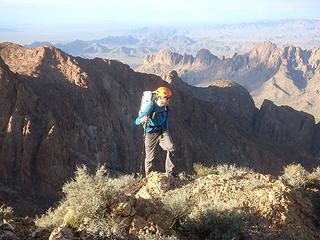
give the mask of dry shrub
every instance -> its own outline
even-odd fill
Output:
[[[206,176],[212,174],[216,173],[215,172],[214,168],[210,167],[203,166],[203,165],[199,163],[195,163],[193,166],[193,169],[195,173],[198,177]]]
[[[320,166],[319,166],[311,172],[308,177],[308,181],[312,183],[316,183],[319,184],[320,182]]]
[[[182,223],[181,225],[183,229],[182,234],[189,237],[187,239],[213,239],[211,240],[220,239],[244,239],[246,232],[249,226],[249,219],[248,215],[244,212],[240,210],[235,208],[231,209],[224,209],[223,211],[216,209],[217,208],[209,203],[207,204],[203,204],[207,207],[202,207],[194,208],[192,212],[188,216]]]
[[[170,194],[167,195],[161,200],[164,206],[164,208],[172,214],[174,218],[178,219],[183,217],[187,215],[191,208],[193,204],[191,200],[188,197],[187,193],[179,191],[175,191]]]
[[[0,207],[0,220],[10,218],[13,216],[13,208],[11,207],[5,206],[7,205],[2,204]]]
[[[122,218],[111,213],[111,205],[117,201],[123,194],[135,184],[137,180],[132,176],[121,176],[117,178],[112,178],[108,175],[104,166],[99,166],[94,174],[90,174],[87,168],[83,166],[77,168],[74,179],[64,185],[63,188],[64,197],[56,209],[49,209],[46,214],[36,220],[37,225],[45,227],[55,227],[63,224],[64,225],[80,230],[84,230],[93,236],[98,236],[102,238],[124,238],[126,227]]]
[[[144,235],[139,237],[140,240],[178,240],[178,238],[174,236],[162,236],[158,234],[154,234],[148,233]]]
[[[293,163],[293,164],[288,165],[284,168],[284,172],[282,176],[283,181],[284,180],[290,185],[296,188],[301,188],[305,186],[307,184],[308,180],[309,173],[307,172],[301,164],[297,164]]]
[[[217,174],[223,178],[224,179],[228,180],[235,177],[240,177],[253,171],[248,168],[243,167],[239,167],[233,164],[231,165],[225,164],[221,164],[223,165],[218,165],[216,168]]]

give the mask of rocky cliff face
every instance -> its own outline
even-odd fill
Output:
[[[53,47],[41,47],[29,49],[13,44],[6,43],[0,45],[0,83],[0,131],[0,182],[9,187],[42,199],[55,199],[61,186],[72,174],[76,165],[86,164],[90,169],[104,162],[109,168],[127,172],[138,172],[141,159],[142,139],[142,129],[134,124],[143,90],[155,89],[161,85],[169,86],[160,77],[135,72],[126,65],[116,61],[101,59],[92,60],[72,57]],[[184,86],[171,84],[173,94],[171,110],[170,127],[173,139],[177,147],[178,165],[179,170],[191,171],[194,162],[201,162],[208,165],[225,162],[248,166],[263,172],[277,173],[281,171],[283,166],[289,162],[300,162],[310,169],[320,162],[315,161],[316,153],[310,151],[311,145],[315,147],[319,137],[314,135],[314,140],[310,141],[311,129],[315,126],[308,117],[302,117],[309,125],[302,124],[302,130],[307,132],[294,140],[306,143],[292,154],[294,145],[279,145],[272,140],[279,138],[273,135],[267,138],[270,144],[266,145],[248,130],[243,131],[241,126],[248,127],[246,120],[256,122],[252,100],[240,86],[229,83],[212,86],[202,91]],[[259,120],[257,133],[262,132],[267,121]],[[237,116],[241,111],[238,100],[245,103],[243,115]],[[163,168],[163,162],[156,162],[157,169]],[[287,138],[295,137],[297,133],[293,133]],[[224,92],[229,92],[225,98]],[[277,131],[283,131],[280,126]],[[238,118],[239,124],[234,120]]]
[[[228,116],[241,131],[256,137],[256,141],[266,144],[285,147],[283,148],[291,147],[295,149],[309,149],[315,144],[318,146],[317,141],[319,141],[318,132],[318,128],[315,124],[314,117],[311,115],[303,112],[299,112],[289,107],[284,106],[278,107],[269,100],[265,100],[261,106],[260,110],[256,109],[253,100],[248,91],[236,83],[222,80],[216,82],[207,87],[194,87],[183,82],[178,76],[177,72],[174,71],[164,76],[164,80],[173,85],[178,86],[181,90],[190,95],[199,99],[212,103]],[[318,147],[313,147],[315,149]]]
[[[209,102],[213,104],[217,107],[229,117],[231,118],[234,123],[248,132],[252,132],[253,123],[254,115],[257,110],[251,97],[247,90],[238,84],[234,82],[223,80],[218,81],[212,84],[207,87],[201,88],[192,86],[186,83],[180,79],[176,71],[173,71],[164,76],[164,80],[172,85],[177,87],[187,94],[204,101]]]
[[[269,42],[265,42],[257,45],[250,51],[244,54],[240,55],[235,54],[232,58],[224,58],[220,59],[213,55],[207,50],[202,49],[197,53],[196,57],[188,56],[191,61],[182,61],[185,57],[176,53],[171,53],[171,55],[178,56],[176,65],[171,62],[161,62],[157,61],[161,56],[162,52],[160,50],[153,58],[148,56],[149,59],[153,59],[155,61],[147,62],[136,70],[143,72],[154,73],[163,76],[167,71],[176,70],[181,78],[186,82],[193,85],[202,86],[207,86],[216,81],[221,80],[229,80],[237,82],[246,88],[252,95],[257,106],[261,106],[264,99],[268,99],[279,105],[287,105],[314,115],[318,121],[320,118],[319,94],[318,87],[320,66],[319,63],[319,47],[311,50],[304,50],[299,47],[289,46],[278,47],[274,44]]]
[[[265,100],[262,105],[260,110],[257,114],[256,119],[256,133],[267,142],[272,144],[276,144],[285,146],[289,146],[297,148],[309,147],[312,145],[312,141],[313,137],[316,132],[314,118],[310,115],[303,112],[298,112],[291,108],[286,106],[278,107],[268,100]]]

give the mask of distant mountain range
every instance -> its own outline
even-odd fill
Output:
[[[145,57],[144,64],[136,70],[148,73],[153,73],[162,76],[173,70],[177,71],[180,77],[187,83],[198,86],[208,86],[219,80],[230,80],[238,83],[245,87],[251,94],[257,106],[260,106],[265,99],[269,99],[278,105],[287,105],[299,110],[307,112],[314,115],[319,122],[320,118],[320,46],[309,50],[303,50],[302,48],[290,45],[280,47],[270,42],[265,42],[257,45],[252,49],[244,54],[234,56],[230,58],[220,58],[214,55],[207,49],[202,49],[198,51],[195,57],[187,54],[182,55],[163,48],[156,55],[148,55]]]
[[[320,44],[320,20],[287,20],[234,24],[209,24],[204,26],[200,26],[172,28],[143,28],[127,32],[120,36],[108,36],[104,38],[95,40],[87,41],[78,40],[70,42],[51,42],[55,46],[70,54],[87,58],[91,58],[98,57],[116,59],[135,67],[142,64],[144,56],[148,54],[153,54],[164,47],[174,52],[181,52],[194,55],[202,48],[206,48],[214,54],[221,57],[223,56],[230,57],[236,53],[241,54],[249,51],[257,42],[270,41],[280,45],[285,44],[289,44],[299,46],[303,48],[312,48]],[[31,47],[50,44],[49,42],[35,42],[24,46]]]

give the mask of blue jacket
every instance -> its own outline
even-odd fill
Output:
[[[136,126],[141,124],[141,119],[145,116],[149,116],[148,122],[147,126],[143,125],[144,130],[148,133],[150,133],[162,131],[167,131],[168,129],[168,107],[159,107],[156,102],[155,100],[148,104],[144,112],[141,113],[135,121]]]

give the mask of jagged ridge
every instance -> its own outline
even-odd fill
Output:
[[[319,82],[320,69],[319,60],[319,47],[309,50],[304,50],[299,47],[291,46],[278,47],[274,44],[270,42],[265,42],[256,45],[252,50],[245,54],[239,55],[235,54],[232,58],[219,58],[213,55],[207,50],[199,50],[195,57],[187,55],[183,56],[179,54],[166,51],[166,55],[176,60],[173,61],[156,61],[162,58],[162,50],[155,55],[146,57],[147,61],[141,66],[137,70],[142,72],[153,73],[163,76],[167,71],[176,70],[181,78],[189,84],[200,86],[207,86],[215,81],[223,79],[234,81],[242,85],[253,95],[256,105],[260,107],[264,99],[270,99],[278,105],[288,105],[293,107],[298,110],[302,110],[312,114],[319,120],[320,115],[318,103],[319,93],[314,89],[316,85],[315,82]],[[186,62],[185,56],[191,60]]]

